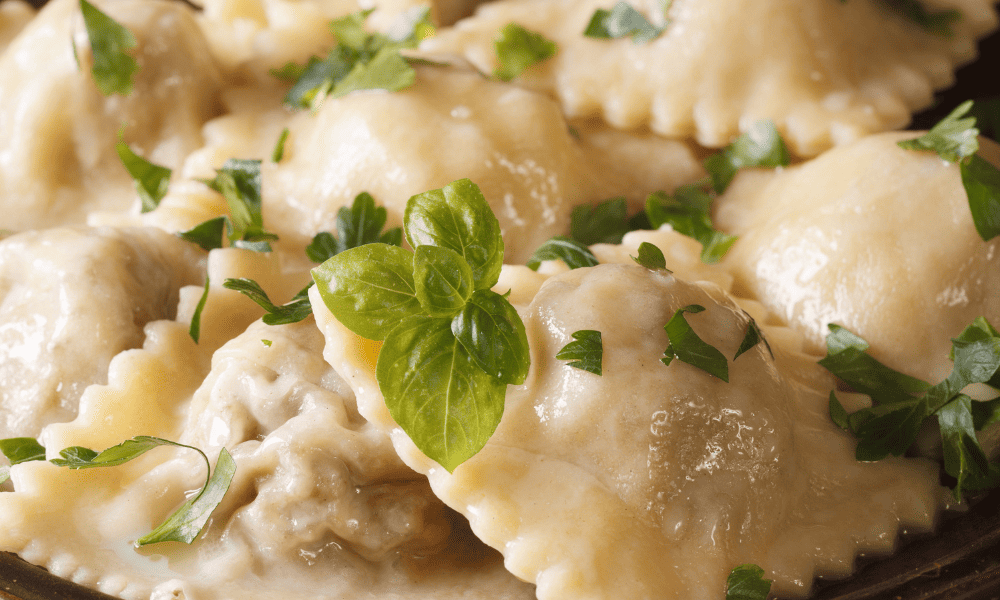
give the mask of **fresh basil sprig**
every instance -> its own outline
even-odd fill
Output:
[[[558,49],[556,44],[539,33],[531,31],[516,23],[511,22],[504,26],[499,32],[494,43],[498,66],[494,73],[495,77],[502,81],[509,81],[517,77],[526,69],[555,55]]]
[[[392,417],[422,451],[450,472],[485,446],[502,417],[506,385],[523,383],[531,363],[524,324],[506,297],[489,290],[497,283],[503,259],[503,243],[499,224],[477,185],[466,179],[409,198],[404,214],[404,234],[414,253],[390,244],[372,243],[342,251],[311,271],[319,293],[331,313],[346,327],[363,338],[383,341],[375,370],[378,383]]]
[[[627,37],[631,37],[634,43],[639,44],[648,43],[663,33],[664,28],[653,25],[645,16],[623,0],[620,0],[610,11],[603,9],[597,9],[594,13],[584,32],[584,36],[601,39],[613,39]]]
[[[122,133],[119,131],[119,141],[115,147],[122,163],[132,178],[134,186],[141,202],[141,212],[145,213],[156,209],[162,199],[166,195],[172,170],[168,168],[152,163],[137,155],[122,139]]]
[[[85,0],[80,0],[79,5],[91,47],[93,58],[92,74],[95,84],[104,95],[118,94],[128,96],[133,90],[133,77],[138,68],[137,61],[126,52],[137,47],[137,41],[133,33]],[[74,56],[77,51],[74,45]]]
[[[320,263],[345,250],[370,243],[382,243],[399,246],[402,242],[402,229],[397,227],[382,232],[388,217],[385,207],[376,206],[374,199],[368,192],[362,192],[355,197],[351,207],[344,206],[339,209],[336,220],[336,236],[328,232],[321,232],[314,237],[310,245],[306,249],[306,254],[313,262]]]
[[[151,436],[137,436],[100,452],[77,446],[62,449],[59,458],[49,461],[57,466],[75,469],[85,469],[118,466],[134,459],[159,446],[173,446],[196,450],[206,462],[206,482],[198,494],[185,502],[152,531],[137,540],[136,545],[141,546],[167,541],[177,541],[189,544],[196,539],[227,492],[236,469],[235,463],[225,447],[221,450],[214,472],[206,455],[199,448]],[[0,440],[0,449],[13,465],[21,462],[45,460],[45,448],[29,437]]]
[[[754,564],[744,564],[734,568],[730,573],[727,579],[727,585],[726,600],[767,600],[770,591],[772,580],[764,578],[764,569]]]
[[[601,331],[592,330],[580,330],[571,334],[574,341],[567,343],[556,355],[556,359],[570,361],[567,366],[579,369],[601,376],[602,372],[603,346]]]
[[[288,64],[271,74],[276,77],[295,81],[285,98],[285,104],[294,109],[317,109],[325,98],[337,98],[354,91],[367,89],[402,90],[415,82],[415,71],[400,53],[402,49],[415,47],[420,40],[433,34],[434,29],[429,19],[429,8],[417,6],[416,11],[407,12],[403,17],[402,27],[394,27],[388,35],[366,32],[363,26],[372,9],[360,11],[331,21],[330,28],[339,43],[323,58],[312,56],[305,65]]]
[[[963,103],[922,136],[916,139],[900,141],[898,145],[904,149],[935,152],[944,160],[958,163],[964,188],[967,196],[975,228],[985,242],[1000,234],[1000,170],[978,155],[979,145],[978,139],[979,131],[976,127],[976,117],[964,117],[974,108],[971,100]]]
[[[975,432],[1000,418],[1000,396],[988,401],[975,401],[961,391],[967,386],[976,383],[985,383],[994,387],[1000,386],[1000,335],[985,318],[979,317],[952,341],[953,372],[943,381],[934,385],[898,372],[882,364],[867,354],[868,342],[842,327],[832,324],[827,339],[827,356],[818,363],[856,390],[871,397],[873,405],[849,415],[832,392],[830,398],[831,419],[836,423],[852,432],[859,440],[856,450],[856,459],[866,461],[880,460],[889,455],[901,455],[909,449],[926,421],[935,416],[942,436],[945,471],[957,481],[953,490],[957,500],[964,490],[980,490],[1000,486],[1000,466],[990,462],[976,439]]]

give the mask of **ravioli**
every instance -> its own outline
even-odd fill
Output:
[[[954,36],[931,34],[872,0],[718,0],[674,0],[664,13],[660,0],[632,2],[654,25],[667,27],[661,36],[643,45],[626,38],[613,40],[593,39],[582,35],[596,9],[612,9],[612,0],[502,0],[483,5],[476,14],[423,43],[423,50],[464,55],[485,72],[493,72],[496,65],[493,40],[502,26],[513,21],[554,41],[560,48],[554,57],[523,72],[522,84],[554,95],[570,118],[599,115],[615,127],[630,129],[646,125],[659,134],[672,137],[692,137],[706,147],[720,147],[761,119],[772,120],[796,154],[809,156],[868,134],[906,126],[913,111],[930,105],[933,91],[952,84],[954,67],[975,58],[975,40],[997,26],[997,16],[992,0],[945,0],[926,4],[929,12],[957,10],[963,17],[953,24]]]
[[[744,172],[716,203],[716,225],[740,237],[724,261],[736,277],[736,288],[758,299],[791,326],[803,332],[813,350],[822,352],[828,324],[834,323],[849,329],[871,343],[870,353],[888,366],[926,381],[937,382],[951,374],[951,340],[979,315],[994,323],[1000,322],[1000,299],[995,292],[1000,282],[1000,248],[997,241],[983,242],[975,230],[957,164],[944,163],[936,154],[901,149],[895,142],[915,137],[914,133],[886,133],[829,152],[814,160],[779,172]]]
[[[826,400],[834,381],[794,346],[776,346],[774,357],[762,343],[729,363],[729,384],[676,359],[667,367],[659,361],[668,342],[663,326],[676,310],[696,303],[707,310],[687,317],[696,334],[731,358],[748,328],[749,316],[715,285],[686,283],[665,272],[611,263],[565,272],[545,280],[528,306],[519,306],[531,344],[532,367],[525,385],[509,388],[503,420],[485,448],[450,474],[418,451],[391,419],[373,377],[377,346],[346,331],[312,294],[318,321],[327,338],[326,357],[357,393],[360,413],[388,431],[405,463],[428,476],[435,494],[468,518],[476,535],[503,553],[508,570],[537,585],[537,598],[718,598],[724,592],[726,576],[735,565],[755,561],[775,580],[773,592],[798,596],[806,593],[815,574],[848,575],[857,552],[889,552],[900,524],[916,530],[930,530],[944,499],[933,463],[916,459],[892,459],[878,463],[858,463],[853,460],[854,439],[830,423]],[[599,329],[604,341],[603,376],[571,368],[554,358],[574,330]],[[502,282],[513,287],[511,298],[520,298],[517,266]],[[851,506],[871,507],[862,519]],[[525,272],[530,290],[536,286],[535,276]]]
[[[152,162],[173,168],[179,167],[186,155],[202,144],[200,127],[222,107],[218,101],[221,75],[189,10],[178,3],[137,1],[109,3],[107,11],[131,30],[138,40],[136,60],[139,64],[131,96],[103,96],[93,83],[90,71],[92,60],[77,1],[53,0],[31,21],[0,57],[0,211],[0,228],[14,230],[84,223],[89,212],[100,210],[126,211],[137,204],[132,182],[115,151],[119,131],[133,150]],[[80,66],[75,62],[71,44],[76,44]]]

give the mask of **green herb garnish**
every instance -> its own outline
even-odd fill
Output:
[[[574,341],[567,343],[556,355],[556,359],[570,361],[567,366],[579,369],[601,376],[602,372],[603,345],[601,332],[593,330],[581,330],[571,334]]]
[[[402,242],[402,231],[399,227],[382,232],[387,220],[387,212],[384,207],[376,206],[374,199],[368,192],[362,192],[356,196],[351,207],[341,207],[338,212],[336,222],[337,237],[328,232],[322,232],[316,235],[306,250],[307,255],[313,262],[320,263],[345,250],[370,243],[382,243],[399,246]]]
[[[703,163],[711,178],[714,189],[717,194],[723,193],[739,169],[749,167],[760,167],[771,168],[789,165],[790,155],[784,142],[773,123],[769,121],[759,121],[719,152],[710,156]]]
[[[728,383],[728,362],[725,356],[718,350],[701,339],[689,325],[684,315],[686,313],[696,314],[704,311],[705,307],[698,305],[689,305],[678,310],[664,327],[669,339],[669,343],[660,361],[669,366],[674,359],[690,364]]]
[[[289,133],[289,128],[285,127],[282,131],[277,141],[271,157],[273,163],[278,163],[283,159],[285,146]]]
[[[85,0],[80,0],[80,8],[92,51],[93,59],[92,74],[95,84],[104,95],[118,94],[128,96],[133,90],[133,77],[138,68],[136,61],[125,51],[134,49],[137,45],[137,40],[132,33]]]
[[[549,260],[561,260],[571,269],[595,266],[600,263],[586,245],[564,236],[556,236],[545,242],[535,251],[527,262],[527,266],[533,270],[537,270],[541,262]]]
[[[307,290],[313,285],[312,281],[302,289],[286,304],[279,306],[272,303],[267,294],[256,281],[245,278],[227,278],[223,284],[223,287],[242,293],[259,305],[268,313],[261,318],[266,325],[278,325],[296,323],[302,321],[312,313],[312,309]]]
[[[951,162],[958,162],[963,183],[976,229],[982,240],[987,241],[1000,234],[1000,170],[977,154],[979,148],[978,137],[979,131],[976,127],[976,118],[971,116],[963,118],[974,107],[971,100],[963,103],[922,136],[916,139],[897,142],[900,147],[911,150],[936,152],[942,159]]]
[[[621,0],[609,11],[604,9],[597,9],[593,15],[584,32],[584,36],[602,39],[612,39],[630,37],[637,44],[648,43],[663,33],[664,28],[656,27],[642,14],[625,1]]]
[[[670,272],[666,267],[666,262],[664,254],[656,245],[646,242],[642,242],[638,248],[638,256],[632,257],[635,262],[642,266],[652,270],[657,270],[661,269]]]
[[[202,294],[192,315],[191,322],[189,326],[189,335],[196,344],[200,342],[200,329],[201,317],[207,301],[210,289],[210,281],[208,275],[206,274],[205,282]]]
[[[714,197],[701,186],[696,184],[679,187],[672,196],[662,192],[655,192],[646,198],[646,213],[653,227],[658,228],[664,224],[668,224],[678,233],[693,238],[702,245],[701,260],[707,264],[717,263],[735,242],[737,238],[714,229],[710,214]]]
[[[749,314],[745,313],[749,320],[748,326],[741,344],[733,358],[734,362],[740,356],[751,349],[759,343],[763,342],[764,345],[773,359],[774,354],[770,346],[756,322]]]
[[[912,445],[927,419],[936,417],[942,436],[946,472],[956,480],[954,495],[959,500],[963,490],[981,490],[1000,485],[1000,467],[989,462],[974,433],[997,418],[1000,397],[985,402],[973,400],[961,392],[966,386],[976,383],[986,383],[994,387],[1000,385],[1000,336],[988,321],[980,316],[952,342],[953,371],[943,382],[933,385],[898,372],[878,362],[867,354],[868,344],[860,337],[837,325],[830,325],[831,332],[827,337],[827,356],[818,362],[854,389],[871,397],[873,406],[848,414],[832,392],[830,397],[831,417],[834,422],[852,432],[859,440],[856,450],[856,459],[866,461],[880,460],[889,455],[903,455]]]
[[[620,244],[625,233],[631,231],[625,197],[619,197],[606,200],[593,206],[585,204],[574,207],[571,216],[571,238],[587,246],[598,243]]]
[[[162,199],[168,191],[169,180],[172,173],[171,169],[154,164],[135,154],[132,150],[122,139],[122,132],[119,132],[119,141],[115,147],[122,163],[133,179],[133,183],[141,202],[141,212],[145,213],[156,209]]]
[[[459,180],[443,188],[411,197],[404,212],[404,234],[414,252],[383,243],[371,243],[342,251],[313,270],[313,277],[325,305],[342,324],[361,337],[383,341],[376,366],[376,378],[392,417],[426,455],[439,463],[450,472],[481,449],[500,423],[507,384],[521,384],[527,376],[530,359],[524,325],[507,298],[489,290],[498,280],[503,258],[503,243],[498,222],[478,187],[469,180]]]
[[[767,600],[773,580],[764,579],[764,569],[754,564],[743,564],[733,569],[727,579],[727,585],[726,600]]]
[[[235,463],[225,447],[221,450],[214,472],[206,455],[198,448],[150,436],[138,436],[100,452],[77,446],[60,450],[60,458],[49,461],[58,466],[74,469],[86,469],[118,466],[134,459],[159,446],[174,446],[195,450],[204,458],[206,466],[206,483],[198,494],[184,503],[151,532],[138,539],[135,545],[140,546],[167,541],[177,541],[189,544],[195,540],[207,523],[212,513],[220,503],[229,487],[236,468]],[[34,440],[26,438],[0,439],[0,449],[13,463],[45,459],[45,449]]]
[[[516,23],[509,23],[500,30],[494,43],[498,64],[493,76],[502,81],[509,81],[517,77],[526,69],[555,55],[557,48],[556,44],[540,34],[526,29]]]

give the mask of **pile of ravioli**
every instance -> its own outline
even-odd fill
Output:
[[[761,566],[779,597],[807,597],[815,577],[848,577],[857,554],[890,554],[901,530],[931,530],[951,499],[930,459],[903,457],[858,463],[854,438],[831,422],[827,398],[838,382],[819,365],[828,323],[838,323],[871,342],[871,354],[892,368],[931,382],[948,376],[950,339],[979,315],[1000,325],[1000,243],[977,237],[957,165],[895,144],[919,134],[896,132],[975,55],[976,41],[998,26],[994,0],[926,0],[930,10],[960,12],[949,37],[929,32],[875,0],[672,0],[638,0],[632,6],[665,32],[648,43],[582,36],[595,9],[612,9],[610,0],[431,0],[437,34],[421,43],[414,85],[400,91],[360,90],[298,112],[282,104],[290,84],[270,73],[335,46],[329,20],[374,7],[365,26],[381,32],[424,0],[206,0],[203,6],[155,0],[103,0],[94,4],[135,35],[137,70],[131,95],[103,95],[90,74],[91,55],[78,1],[53,0],[37,13],[19,0],[3,0],[0,17],[0,438],[36,437],[54,459],[64,447],[108,448],[134,436],[155,436],[198,447],[213,458],[225,447],[237,463],[230,489],[195,543],[134,544],[204,482],[204,467],[195,453],[163,448],[116,468],[69,470],[41,460],[16,464],[0,490],[0,547],[69,580],[127,599],[317,598],[556,599],[722,599],[729,570],[746,562]],[[422,454],[389,415],[373,373],[378,346],[349,332],[311,292],[314,315],[294,324],[267,326],[256,303],[221,284],[228,278],[252,278],[280,305],[311,280],[305,247],[316,233],[335,230],[337,211],[365,191],[387,210],[389,226],[400,226],[407,198],[463,178],[477,183],[500,222],[507,251],[496,292],[507,293],[526,326],[532,365],[525,384],[509,387],[501,425],[482,451],[450,473]],[[739,239],[719,264],[703,264],[699,243],[669,228],[627,233],[621,243],[592,245],[599,266],[570,269],[561,260],[523,266],[540,243],[569,231],[572,208],[623,195],[634,212],[650,193],[703,180],[702,159],[763,119],[773,122],[794,156],[791,167],[742,170],[714,205],[714,224]],[[229,211],[225,198],[205,183],[230,159],[260,159],[263,221],[278,237],[269,253],[231,247],[206,251],[175,235]],[[664,366],[665,324],[677,310],[696,303],[707,309],[689,322],[703,340],[732,357],[752,316],[767,340],[731,363],[728,383],[679,360]],[[493,38],[510,21],[555,40],[559,51],[508,83],[494,79]],[[173,170],[166,196],[146,213],[115,148],[120,139],[145,159]],[[599,377],[554,358],[579,329],[603,332],[603,372]],[[663,250],[670,271],[645,269],[631,259],[645,241]],[[283,157],[271,154],[287,129]]]

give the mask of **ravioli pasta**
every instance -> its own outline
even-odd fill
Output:
[[[72,445],[102,450],[141,434],[189,444],[214,457],[227,448],[237,467],[230,488],[196,542],[134,545],[205,480],[196,452],[162,447],[115,468],[71,470],[40,460],[13,465],[0,488],[0,547],[70,580],[125,599],[335,598],[479,600],[651,598],[721,599],[729,570],[744,562],[761,565],[780,597],[808,597],[815,576],[848,577],[858,554],[889,554],[900,531],[929,531],[953,500],[930,459],[900,456],[869,463],[854,460],[855,438],[831,422],[827,400],[838,381],[818,365],[825,327],[833,321],[857,331],[885,363],[929,381],[948,373],[948,340],[977,315],[997,323],[995,246],[976,237],[955,164],[895,146],[907,133],[870,134],[899,127],[974,54],[974,42],[997,24],[995,1],[927,1],[928,11],[960,10],[953,37],[935,37],[871,0],[712,2],[635,3],[665,33],[648,44],[581,36],[594,10],[614,3],[585,0],[389,0],[208,0],[198,6],[159,0],[101,0],[95,5],[135,34],[138,69],[132,94],[103,96],[91,80],[93,54],[77,0],[54,0],[36,14],[19,0],[3,0],[0,15],[0,437],[36,437],[51,458]],[[467,177],[479,186],[503,230],[506,263],[493,290],[508,297],[525,324],[532,361],[527,381],[507,389],[505,415],[484,450],[450,473],[423,454],[391,418],[374,376],[380,344],[356,336],[331,314],[315,287],[308,292],[314,314],[293,324],[266,325],[259,305],[223,284],[230,278],[252,279],[279,306],[311,282],[306,247],[318,232],[338,232],[338,212],[365,191],[386,211],[387,227],[400,226],[409,197]],[[575,207],[620,197],[632,216],[652,192],[705,183],[704,157],[765,117],[774,121],[797,157],[793,166],[777,170],[744,169],[715,201],[715,226],[740,238],[719,264],[704,264],[699,243],[666,225],[589,247],[600,265],[572,270],[559,260],[523,266],[539,244],[570,231]],[[290,85],[272,71],[324,56],[337,42],[327,22],[365,10],[367,29],[388,35],[426,8],[438,31],[411,51],[415,82],[399,91],[359,90],[295,112],[282,104]],[[207,185],[229,159],[259,159],[262,227],[277,236],[267,253],[232,244],[206,250],[175,235],[237,210],[231,200]],[[511,19],[556,40],[559,52],[509,83],[492,79],[494,33]],[[729,383],[682,361],[662,364],[670,316],[693,304],[706,309],[686,316],[694,332],[728,357]],[[171,169],[168,191],[153,211],[142,212],[134,183],[118,158],[119,140],[148,161]],[[603,375],[576,370],[555,356],[580,329],[603,332]],[[634,264],[643,242],[662,250],[669,272]],[[768,340],[733,358],[752,322]],[[864,396],[838,393],[851,408],[864,407]],[[285,134],[283,157],[272,153]]]

